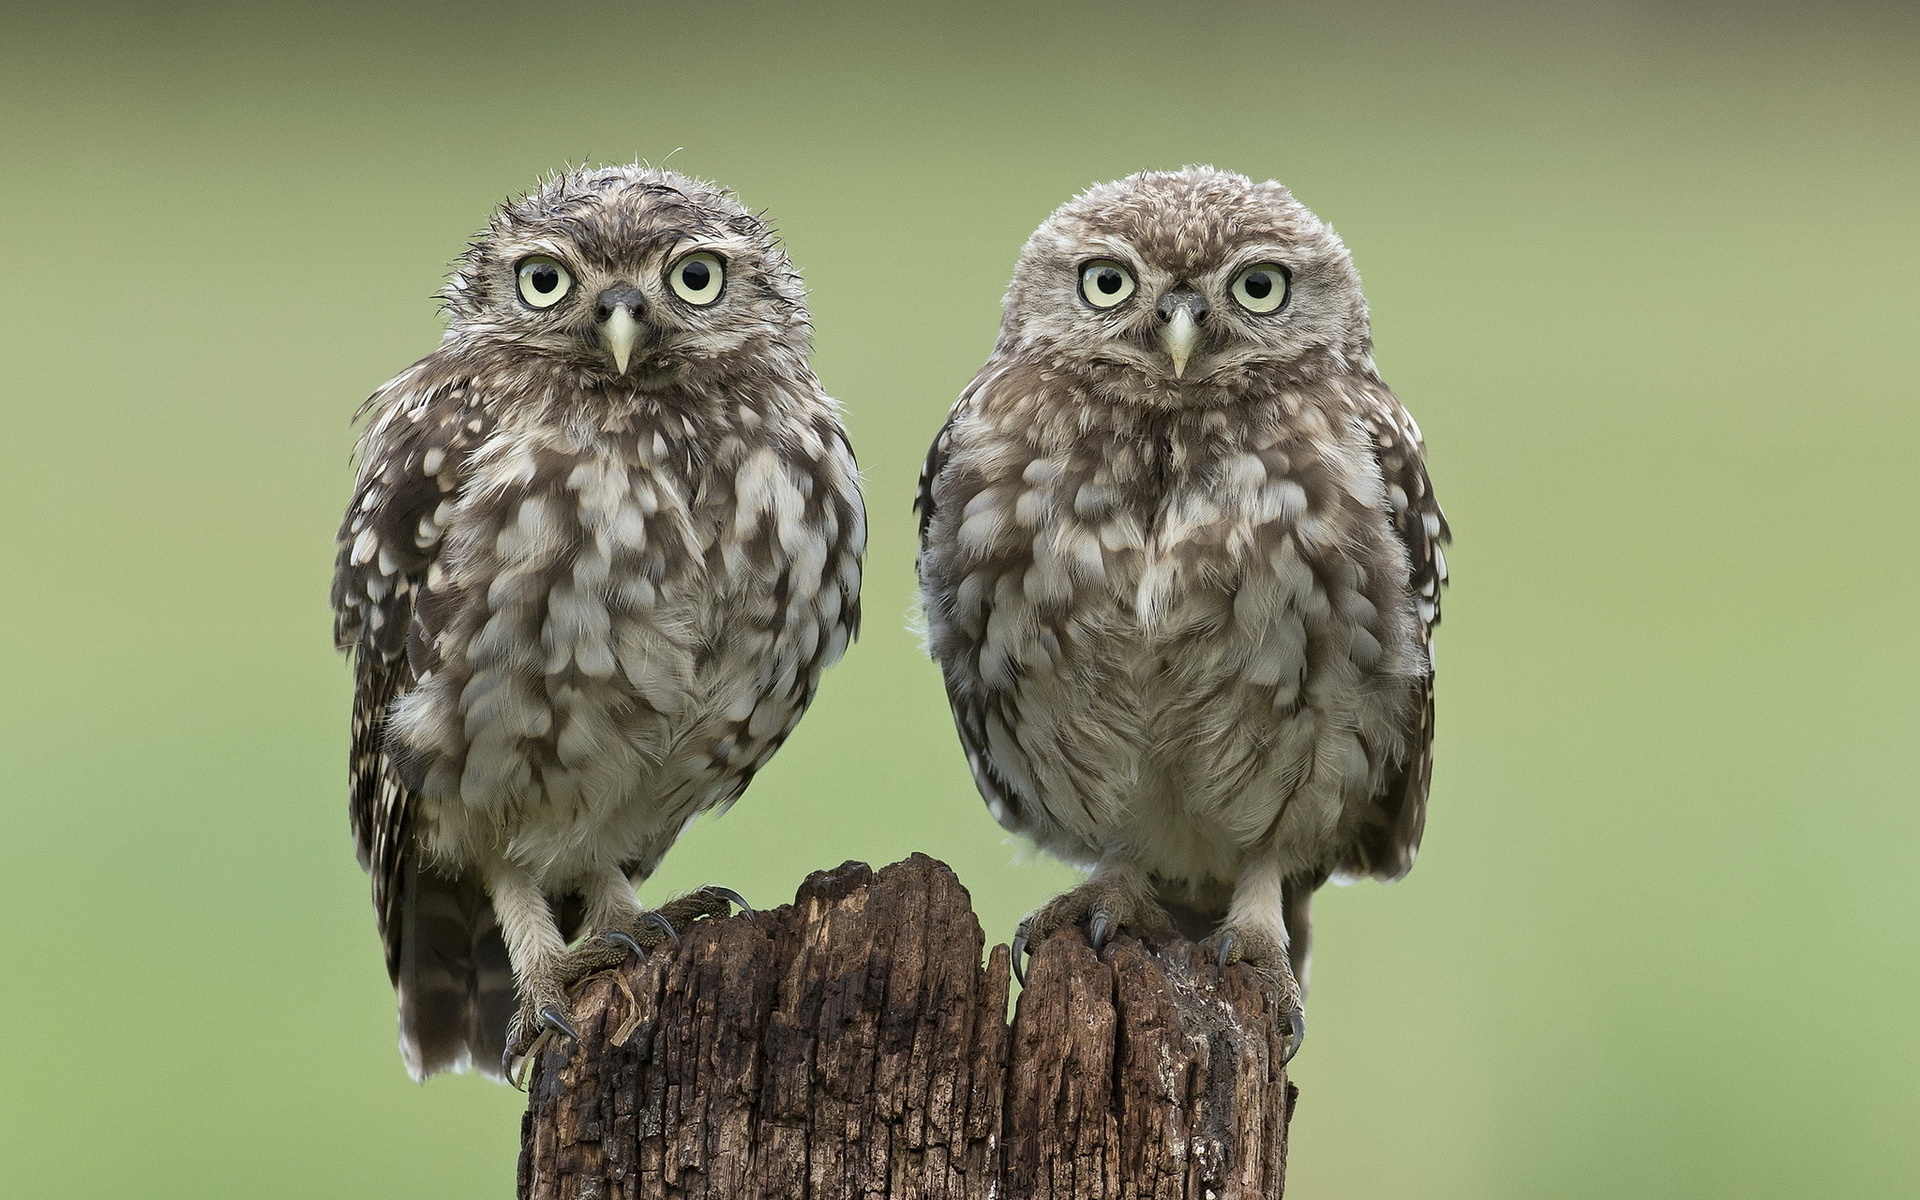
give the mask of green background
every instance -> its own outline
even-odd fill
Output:
[[[623,3],[598,7],[287,9],[9,7],[0,52],[0,488],[0,780],[0,1009],[12,1070],[0,1097],[0,1190],[11,1196],[508,1196],[522,1097],[472,1077],[412,1086],[395,1054],[392,1003],[344,816],[347,674],[330,648],[325,594],[357,403],[437,341],[440,274],[497,201],[565,162],[671,158],[771,211],[813,291],[819,373],[846,405],[874,516],[866,632],[791,743],[732,814],[687,836],[644,895],[718,879],[775,904],[812,868],[929,850],[956,865],[993,937],[1071,877],[1007,840],[971,792],[932,669],[909,632],[913,473],[946,408],[989,350],[1013,256],[1032,226],[1079,188],[1138,169],[1204,161],[1285,182],[1344,234],[1368,283],[1383,372],[1420,419],[1458,543],[1442,636],[1438,768],[1424,855],[1405,883],[1324,892],[1290,1194],[1301,1198],[1876,1197],[1920,1194],[1915,589],[1920,21],[1913,6],[1606,3],[1458,7],[1154,4],[943,10]]]

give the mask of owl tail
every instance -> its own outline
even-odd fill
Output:
[[[464,877],[450,877],[414,860],[404,866],[400,944],[394,980],[398,1001],[401,1052],[411,1077],[422,1082],[438,1072],[474,1070],[499,1080],[508,1026],[517,1004],[510,962],[489,898],[478,882]]]

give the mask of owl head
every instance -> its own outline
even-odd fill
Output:
[[[471,348],[539,357],[599,382],[622,382],[642,388],[724,375],[771,354],[805,355],[810,331],[801,281],[767,225],[718,186],[664,169],[633,165],[570,171],[502,207],[457,263],[443,294],[449,325],[447,340]]]
[[[1358,277],[1341,239],[1282,186],[1203,166],[1172,172],[1144,172],[1090,189],[1061,206],[1026,242],[1006,299],[1001,351],[1072,373],[1101,394],[1159,404],[1203,404],[1229,398],[1261,382],[1301,382],[1369,361],[1370,333]]]

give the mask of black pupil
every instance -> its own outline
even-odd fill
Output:
[[[689,289],[696,291],[704,290],[710,282],[711,274],[709,267],[706,263],[697,261],[686,264],[682,270],[682,279]]]
[[[551,293],[559,286],[560,278],[558,270],[554,266],[542,264],[532,268],[529,278],[534,290],[543,294]]]
[[[1274,288],[1271,277],[1267,272],[1255,272],[1247,277],[1244,284],[1244,289],[1249,296],[1255,299],[1263,299],[1269,296]]]
[[[1112,295],[1118,293],[1123,285],[1123,280],[1119,271],[1111,268],[1100,269],[1096,276],[1096,288],[1105,295]]]

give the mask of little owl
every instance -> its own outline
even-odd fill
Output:
[[[720,188],[667,170],[633,166],[571,172],[502,207],[458,262],[443,294],[449,328],[440,346],[369,399],[357,481],[341,531],[333,592],[337,644],[352,654],[355,683],[349,808],[398,1000],[402,1055],[415,1078],[471,1067],[499,1073],[544,1030],[573,1034],[565,991],[573,981],[742,901],[726,888],[705,888],[648,913],[634,893],[694,816],[734,801],[800,720],[825,667],[840,657],[856,630],[865,526],[854,461],[837,410],[808,365],[809,321],[801,282],[768,227]]]
[[[1204,167],[1134,176],[1086,191],[1057,210],[1027,242],[1015,271],[997,344],[935,441],[922,478],[920,580],[930,639],[976,783],[997,820],[1059,857],[1092,869],[1088,881],[1029,914],[1015,936],[1015,962],[1061,926],[1085,920],[1097,951],[1118,927],[1175,927],[1207,939],[1223,966],[1240,960],[1271,974],[1299,1046],[1312,893],[1333,875],[1397,878],[1410,868],[1423,831],[1433,725],[1431,633],[1438,620],[1447,527],[1430,490],[1418,428],[1374,370],[1366,304],[1343,242],[1283,187]]]

